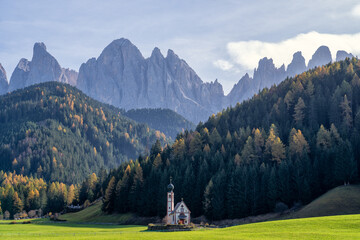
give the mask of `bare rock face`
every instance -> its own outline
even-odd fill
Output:
[[[26,87],[34,84],[46,82],[51,81],[55,81],[76,85],[77,74],[75,71],[67,69],[63,69],[52,55],[47,52],[46,47],[44,43],[35,43],[33,50],[33,56],[31,62],[26,59],[21,59],[19,63],[15,69],[11,77],[8,91],[10,92],[17,89]]]
[[[331,62],[332,60],[331,52],[327,46],[320,46],[313,55],[308,64],[308,69],[311,69],[315,67],[325,65]]]
[[[237,103],[250,98],[264,88],[268,88],[275,84],[278,84],[286,78],[287,74],[285,70],[285,66],[283,64],[280,68],[276,68],[271,58],[269,59],[265,57],[259,61],[258,68],[254,70],[253,78],[250,78],[248,74],[244,75],[234,87],[226,98],[228,99],[226,101],[228,105],[236,106],[236,102]]]
[[[316,66],[321,66],[328,63],[332,60],[329,48],[325,46],[320,46],[309,61],[308,67],[306,67],[305,60],[300,51],[293,54],[292,62],[289,64],[286,71],[283,64],[279,69],[275,67],[272,59],[264,58],[259,61],[258,68],[254,70],[253,79],[247,74],[241,78],[237,84],[235,84],[232,90],[226,97],[224,108],[230,105],[235,106],[237,102],[241,102],[250,98],[261,90],[266,87],[270,87],[274,84],[278,84],[287,77],[292,77],[305,71],[309,68],[312,68]],[[354,56],[344,51],[338,51],[336,61],[342,60],[348,57]]]
[[[62,68],[62,72],[63,76],[61,77],[62,81],[63,82],[67,83],[73,86],[76,86],[76,84],[78,76],[78,72],[77,72],[74,70],[67,68]]]
[[[80,67],[77,83],[77,87],[85,93],[98,100],[127,110],[135,108],[169,108],[182,115],[191,121],[196,122],[204,120],[214,112],[221,110],[224,96],[222,86],[216,81],[213,83],[204,83],[188,65],[185,61],[181,59],[170,49],[165,58],[157,47],[155,48],[149,58],[145,59],[137,48],[128,40],[123,38],[114,41],[108,45],[97,59],[94,58],[89,60]]]
[[[8,87],[8,83],[7,79],[6,72],[2,65],[0,63],[0,95],[5,94],[7,91]]]
[[[340,50],[338,51],[337,52],[336,57],[336,61],[341,61],[347,59],[345,58],[350,58],[350,59],[354,57],[351,53],[347,53],[346,51]]]
[[[269,59],[265,57],[259,61],[258,67],[254,72],[254,80],[253,80],[257,88],[258,89],[262,89],[266,87],[270,87],[274,84],[277,84],[284,80],[286,76],[286,72],[283,64],[280,68],[276,68],[274,64],[272,59]]]
[[[227,101],[228,105],[235,106],[237,103],[242,101],[248,99],[257,93],[255,88],[253,86],[253,79],[246,73],[239,81],[237,84],[235,84],[230,92],[227,96]]]
[[[307,70],[306,69],[305,59],[300,51],[299,51],[295,53],[294,52],[292,62],[288,65],[287,70],[287,76],[290,77],[294,77],[294,76],[303,72]]]
[[[26,84],[26,80],[27,81],[30,69],[30,62],[26,59],[22,58],[19,62],[14,71],[10,79],[9,88],[8,87],[8,92],[11,92],[17,89],[23,88],[27,86]]]

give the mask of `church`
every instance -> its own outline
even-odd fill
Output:
[[[174,191],[174,186],[171,181],[172,181],[170,177],[170,184],[168,185],[167,200],[167,209],[166,224],[171,224],[176,225],[180,224],[185,225],[189,225],[190,223],[190,213],[191,213],[189,209],[184,202],[183,199],[174,206],[174,194],[173,189]]]

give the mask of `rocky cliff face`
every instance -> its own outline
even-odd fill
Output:
[[[283,64],[280,68],[276,68],[274,64],[272,59],[269,59],[265,57],[259,61],[258,68],[254,70],[254,84],[257,89],[262,89],[266,87],[270,87],[274,84],[278,84],[280,82],[285,79],[286,75],[285,67]]]
[[[220,111],[224,108],[250,98],[262,89],[279,83],[287,77],[292,77],[303,72],[307,69],[304,58],[300,52],[296,52],[286,70],[284,64],[279,68],[275,67],[272,59],[264,58],[260,60],[258,66],[255,70],[252,78],[247,74],[241,78],[228,95],[224,95],[222,85],[217,81],[205,84],[188,64],[177,56],[172,50],[168,50],[166,57],[162,55],[159,49],[155,48],[149,58],[145,59],[136,46],[126,39],[118,39],[108,45],[97,59],[93,58],[89,60],[80,67],[77,83],[77,87],[92,97],[99,100],[127,110],[137,108],[170,108],[195,123],[206,120],[211,114]],[[327,47],[321,46],[315,53],[309,63],[309,67],[326,64],[331,61],[331,54]]]
[[[353,58],[353,55],[350,53],[345,52],[347,51],[340,50],[338,51],[337,52],[336,57],[336,61],[341,61],[346,59],[347,58],[351,58],[349,59]]]
[[[280,83],[287,77],[292,77],[310,68],[331,62],[331,54],[328,48],[324,46],[319,47],[312,57],[307,67],[301,52],[294,53],[292,61],[285,70],[284,64],[278,69],[274,64],[272,59],[264,58],[260,60],[258,66],[251,77],[247,74],[242,77],[227,96],[224,95],[222,86],[217,80],[209,83],[204,83],[191,67],[170,49],[165,57],[158,48],[154,49],[150,57],[145,59],[137,47],[128,40],[123,38],[114,41],[105,48],[98,58],[90,59],[80,67],[79,74],[75,71],[62,68],[54,57],[46,51],[46,46],[42,43],[35,43],[32,61],[22,58],[12,74],[8,87],[5,70],[0,66],[0,94],[29,86],[33,84],[50,81],[56,81],[68,83],[76,86],[86,94],[98,100],[127,110],[141,108],[167,108],[175,111],[194,123],[205,120],[212,114],[220,111],[224,108],[250,98],[264,88]],[[353,56],[343,51],[338,51],[336,60],[342,60]]]
[[[170,49],[165,58],[156,47],[149,58],[145,59],[137,48],[128,39],[120,39],[114,41],[105,48],[98,59],[91,59],[80,67],[77,83],[77,87],[90,96],[101,101],[108,103],[127,110],[135,108],[168,108],[174,110],[193,122],[197,122],[205,119],[213,112],[221,109],[224,96],[222,87],[217,81],[213,83],[204,83],[188,65],[185,61],[181,59]]]
[[[272,59],[269,59],[265,57],[259,61],[258,67],[254,71],[253,78],[250,78],[248,74],[244,75],[239,81],[233,88],[227,97],[226,103],[233,106],[238,102],[251,98],[255,94],[259,92],[262,89],[266,87],[270,87],[274,84],[278,84],[279,83],[286,78],[287,74],[285,70],[285,66],[283,64],[280,68],[276,68],[274,64]]]
[[[255,88],[253,86],[253,78],[249,77],[250,76],[246,73],[239,81],[237,84],[235,84],[230,92],[227,96],[227,104],[233,106],[234,106],[239,102],[243,100],[248,99],[252,96],[257,93]]]
[[[305,59],[300,51],[299,51],[295,53],[294,52],[292,62],[288,65],[286,75],[290,77],[292,77],[305,71],[306,70],[306,66]]]
[[[77,73],[75,71],[67,69],[63,69],[52,55],[47,52],[46,47],[44,43],[35,43],[33,50],[33,56],[31,62],[26,59],[21,59],[19,63],[15,69],[11,77],[8,91],[10,92],[17,89],[26,87],[34,84],[51,81],[56,81],[70,84],[75,85],[77,77]]]
[[[8,83],[7,79],[6,72],[2,65],[0,63],[0,95],[5,94],[7,91],[8,87]]]
[[[313,55],[308,64],[308,69],[311,69],[315,67],[325,65],[331,62],[332,60],[331,52],[327,46],[320,46]]]
[[[308,66],[306,66],[304,57],[300,51],[293,54],[293,58],[291,63],[290,63],[285,71],[284,64],[280,68],[276,68],[273,63],[272,59],[263,58],[259,61],[258,68],[254,70],[253,79],[247,74],[241,78],[237,84],[235,84],[233,88],[227,97],[225,102],[229,105],[233,106],[237,103],[250,98],[255,94],[265,87],[270,87],[274,84],[278,84],[282,81],[287,77],[292,77],[305,71],[309,68],[313,68],[316,66],[321,66],[328,63],[332,61],[331,54],[329,48],[325,46],[320,46],[314,54],[310,60]],[[337,57],[337,61],[342,60],[348,57],[353,56],[343,51],[338,51]]]

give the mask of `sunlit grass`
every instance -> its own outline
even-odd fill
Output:
[[[147,227],[141,226],[102,225],[73,223],[55,223],[48,221],[35,220],[32,224],[0,224],[0,239],[175,239],[173,240],[182,239],[360,239],[360,215],[342,215],[340,216],[322,217],[287,220],[274,221],[250,224],[220,229],[202,229],[186,232],[152,232],[146,231]],[[9,223],[2,220],[1,223]]]

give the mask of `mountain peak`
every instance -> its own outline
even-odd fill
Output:
[[[120,38],[113,41],[107,46],[105,48],[102,52],[98,60],[103,61],[107,61],[111,59],[115,59],[120,60],[117,58],[132,59],[137,59],[136,61],[140,59],[144,59],[141,53],[137,47],[129,40],[124,38]]]
[[[306,66],[305,59],[302,55],[302,53],[303,52],[299,51],[295,53],[294,52],[292,62],[288,65],[287,70],[287,75],[290,77],[296,76],[295,75],[303,72],[306,70]]]
[[[21,58],[16,68],[20,69],[26,72],[30,70],[30,66],[29,65],[30,61],[24,58]]]
[[[320,46],[312,56],[308,64],[308,68],[311,69],[317,66],[321,66],[330,63],[332,60],[331,52],[327,46]]]
[[[254,70],[256,71],[254,72],[259,72],[271,70],[275,70],[276,68],[273,62],[273,60],[274,59],[265,57],[261,59],[260,59],[258,64],[258,68]]]
[[[337,50],[336,57],[336,61],[341,61],[346,59],[347,58],[351,58],[354,56],[350,53],[345,52],[347,51],[340,50],[338,52]]]
[[[130,40],[129,40],[125,38],[122,38],[114,40],[108,45],[113,45],[124,46],[128,46],[133,45]]]
[[[42,42],[38,42],[34,44],[33,51],[33,59],[39,57],[37,56],[43,57],[44,55],[48,55],[49,53],[47,52],[46,45]]]
[[[46,51],[46,45],[42,42],[36,42],[34,45],[34,52],[36,48],[36,51],[38,49],[42,49]]]
[[[24,58],[20,60],[11,77],[8,90],[10,92],[20,88],[22,88],[38,83],[52,81],[65,82],[74,85],[76,81],[77,77],[77,73],[66,69],[62,69],[56,59],[47,51],[46,46],[43,42],[38,42],[34,44],[32,60],[30,61]]]
[[[164,57],[161,52],[159,48],[157,47],[156,46],[153,50],[150,58],[158,57],[163,58],[164,58]]]
[[[172,57],[178,58],[178,57],[174,52],[173,50],[169,49],[168,49],[166,58],[174,58]]]

